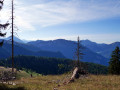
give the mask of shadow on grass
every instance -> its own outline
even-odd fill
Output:
[[[7,86],[8,85],[2,84],[0,84],[0,90],[25,90],[25,88],[23,87],[16,87],[12,88]]]

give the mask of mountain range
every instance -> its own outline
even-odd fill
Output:
[[[52,57],[63,58],[67,58],[71,59],[76,60],[76,56],[75,54],[77,45],[76,41],[73,41],[61,39],[45,41],[40,40],[32,41],[31,41],[27,43],[20,39],[16,37],[14,37],[14,42],[15,40],[14,47],[15,48],[14,51],[15,55],[24,55],[37,56]],[[81,61],[87,62],[91,62],[100,64],[104,65],[108,65],[109,60],[112,52],[115,48],[117,46],[119,46],[120,48],[120,42],[116,42],[111,44],[100,44],[93,42],[89,40],[81,40],[81,44],[83,47],[82,51],[84,55],[82,56]],[[8,37],[7,39],[6,37],[3,47],[0,47],[0,58],[6,58],[11,56],[11,42],[9,41],[11,37]]]
[[[20,55],[36,56],[51,57],[61,58],[65,58],[65,57],[62,53],[58,52],[56,52],[41,50],[40,48],[27,44],[23,42],[21,41],[23,40],[21,40],[16,37],[13,38],[17,38],[14,40],[18,40],[14,42],[14,54],[15,56]],[[4,39],[4,43],[2,47],[0,47],[0,58],[7,58],[11,56],[12,54],[12,45],[10,39],[6,38],[8,39]]]
[[[88,40],[82,40],[82,42],[81,42],[83,46],[87,47],[88,48],[94,52],[99,54],[109,59],[111,58],[112,51],[116,48],[116,46],[120,47],[120,42],[116,42],[109,44],[100,44],[93,42],[92,42]]]

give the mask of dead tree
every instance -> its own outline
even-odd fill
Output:
[[[77,45],[77,49],[75,53],[76,53],[77,58],[76,65],[74,66],[82,68],[80,61],[81,58],[82,60],[83,53],[82,52],[82,48],[83,48],[80,42],[79,36],[78,35]]]
[[[11,13],[12,17],[11,19],[12,25],[11,23],[12,31],[12,73],[14,73],[14,0],[12,0],[12,9]]]
[[[81,62],[80,63],[80,58],[81,60],[83,55],[84,55],[81,50],[82,50],[83,47],[82,46],[80,43],[80,40],[78,36],[77,48],[76,52],[77,60],[75,64],[75,67],[73,71],[72,75],[70,79],[67,83],[73,82],[74,80],[79,78],[81,74],[82,75],[86,75],[87,73],[84,69]]]

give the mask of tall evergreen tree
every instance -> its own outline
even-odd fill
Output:
[[[7,24],[0,24],[0,37],[4,37],[6,34],[7,33],[2,33],[1,30],[4,29],[5,30],[9,24],[10,23],[5,23]],[[2,9],[4,0],[0,0],[0,11]],[[2,46],[4,41],[4,39],[1,43],[0,41],[0,46]]]
[[[109,64],[109,73],[112,74],[120,75],[120,51],[119,47],[115,47],[117,48],[112,52],[111,58]]]

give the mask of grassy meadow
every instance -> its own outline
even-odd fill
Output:
[[[10,89],[7,90],[120,90],[120,76],[112,75],[114,76],[110,75],[90,75],[86,77],[82,77],[76,80],[72,83],[66,84],[66,85],[62,83],[66,80],[69,79],[70,76],[69,76],[66,74],[63,75],[52,75],[44,76],[40,75],[31,77],[23,77],[15,81],[13,81],[17,84],[13,86],[14,85],[6,85],[6,87]],[[6,90],[5,88],[4,90]]]

